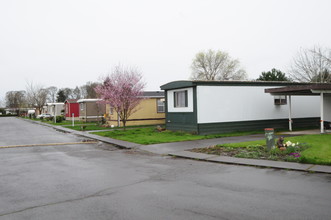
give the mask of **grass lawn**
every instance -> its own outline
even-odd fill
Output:
[[[290,141],[293,143],[299,142],[304,147],[300,150],[298,152],[299,157],[290,156],[291,149],[288,148],[289,151],[280,152],[278,148],[273,150],[267,154],[266,153],[265,140],[246,142],[219,145],[207,148],[195,149],[191,151],[222,155],[228,154],[228,156],[242,157],[249,158],[262,159],[281,160],[297,162],[306,163],[327,165],[331,165],[331,134],[317,134],[315,135],[308,135],[292,137],[285,138],[284,144],[286,141]]]
[[[86,131],[101,130],[123,130],[123,127],[105,127],[94,124],[87,124],[84,130]],[[135,126],[127,126],[125,127],[129,129],[136,128],[142,128],[151,127],[155,128],[155,125],[137,125]],[[67,125],[69,126],[64,126],[64,127],[79,131],[81,131],[81,125],[73,126],[71,126]]]
[[[81,124],[73,126],[69,125],[65,126],[64,127],[75,130],[80,131],[82,130],[82,125],[85,126],[85,131],[98,130],[108,130],[113,128],[107,127],[103,127],[94,123],[95,124]]]
[[[72,121],[68,121],[64,120],[61,122],[54,123],[54,120],[50,121],[49,121],[45,119],[43,120],[35,118],[36,119],[31,118],[31,119],[27,117],[25,117],[25,119],[34,120],[32,121],[37,121],[49,124],[56,125],[61,125],[59,126],[66,125],[72,125]],[[75,121],[75,125],[78,124],[94,125],[97,123],[93,122],[87,122]]]
[[[263,133],[263,131],[241,132],[223,134],[209,135],[197,135],[189,133],[183,132],[179,132],[167,131],[159,132],[155,129],[155,125],[153,127],[129,129],[125,131],[121,130],[108,131],[100,132],[92,132],[98,135],[112,138],[122,140],[146,145],[151,144],[174,142],[205,139],[224,137],[237,136],[248,135],[252,134]]]
[[[65,121],[54,123],[54,121],[47,121],[46,120],[42,121],[42,122],[54,125],[64,126],[68,126],[72,125],[72,121]],[[93,122],[87,122],[75,121],[75,125],[81,124],[88,125],[95,125],[95,123]]]

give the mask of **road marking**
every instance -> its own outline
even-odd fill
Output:
[[[50,146],[65,145],[69,145],[86,144],[94,144],[99,142],[96,141],[86,141],[82,142],[76,142],[60,143],[54,143],[40,144],[36,144],[20,145],[16,145],[4,146],[0,146],[0,148],[9,148],[24,147],[28,147],[45,146]]]

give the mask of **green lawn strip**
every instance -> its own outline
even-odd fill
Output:
[[[112,129],[108,127],[104,127],[94,124],[80,124],[82,125],[68,126],[63,126],[63,127],[79,131],[81,131],[83,126],[84,126],[83,130],[87,131],[96,130],[101,130]]]
[[[25,117],[23,118],[28,119],[33,121],[37,121],[49,124],[56,125],[61,125],[59,126],[65,125],[63,126],[68,125],[66,126],[72,125],[72,121],[67,121],[65,120],[61,122],[54,123],[54,120],[51,121],[46,119],[43,120],[35,118],[36,119],[32,118]],[[79,121],[75,121],[75,125],[81,124],[88,125],[94,125],[97,123],[93,122],[87,122]]]
[[[290,140],[293,144],[298,142],[304,145],[309,145],[310,147],[300,152],[301,156],[300,158],[292,158],[294,162],[298,162],[316,164],[327,165],[331,165],[331,134],[317,134],[315,135],[308,135],[292,137],[285,138],[285,142]],[[291,161],[291,157],[285,157],[289,155],[285,155],[274,155],[268,155],[271,157],[269,158],[261,152],[265,151],[265,139],[262,140],[236,143],[226,144],[219,145],[207,148],[203,148],[194,150],[196,152],[200,152],[214,154],[219,154],[220,150],[225,150],[219,148],[225,147],[227,151],[234,152],[233,154],[229,153],[229,156],[235,156],[237,152],[239,157],[244,157],[260,159],[286,160]],[[236,148],[242,148],[241,151],[245,151],[244,153],[240,153]],[[277,148],[271,153],[278,153],[280,152]],[[264,150],[259,149],[259,146],[263,146]],[[251,153],[245,153],[250,150],[251,150]]]
[[[155,128],[155,126],[151,127],[145,128],[129,129],[125,130],[127,131],[119,130],[99,132],[92,132],[95,134],[116,139],[132,142],[145,145],[163,143],[176,142],[194,140],[206,139],[215,138],[225,137],[238,136],[254,134],[261,133],[261,131],[245,132],[239,132],[223,134],[207,135],[197,135],[185,132],[180,132],[168,131],[158,132]]]
[[[123,127],[107,127],[101,126],[94,124],[92,125],[86,125],[84,129],[85,131],[102,130],[123,130]],[[140,128],[151,127],[155,128],[157,126],[153,125],[141,125],[137,126],[128,126],[126,127],[128,130],[134,128]],[[79,131],[82,130],[82,125],[81,125],[73,126],[64,126],[64,127],[75,130]]]
[[[72,122],[68,121],[56,122],[55,124],[54,121],[44,121],[42,122],[54,125],[65,126],[72,126]],[[85,122],[77,121],[76,120],[75,125],[94,125],[97,123],[93,122],[92,123],[90,122]]]

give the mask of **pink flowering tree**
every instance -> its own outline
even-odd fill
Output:
[[[127,68],[119,65],[114,68],[110,74],[102,79],[103,82],[94,89],[104,101],[109,104],[115,110],[122,121],[125,130],[126,123],[129,117],[137,110],[136,108],[143,98],[143,91],[145,84],[142,80],[142,76],[140,72],[134,68]]]

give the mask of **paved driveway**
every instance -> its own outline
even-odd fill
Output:
[[[306,173],[208,163],[160,156],[132,150],[119,150],[109,145],[100,143],[94,144],[63,145],[0,149],[0,219],[139,219],[324,219],[328,219],[331,215],[330,205],[331,197],[331,176],[326,174]],[[30,143],[79,142],[82,138],[58,132],[50,128],[34,124],[13,118],[0,118],[0,146]]]

